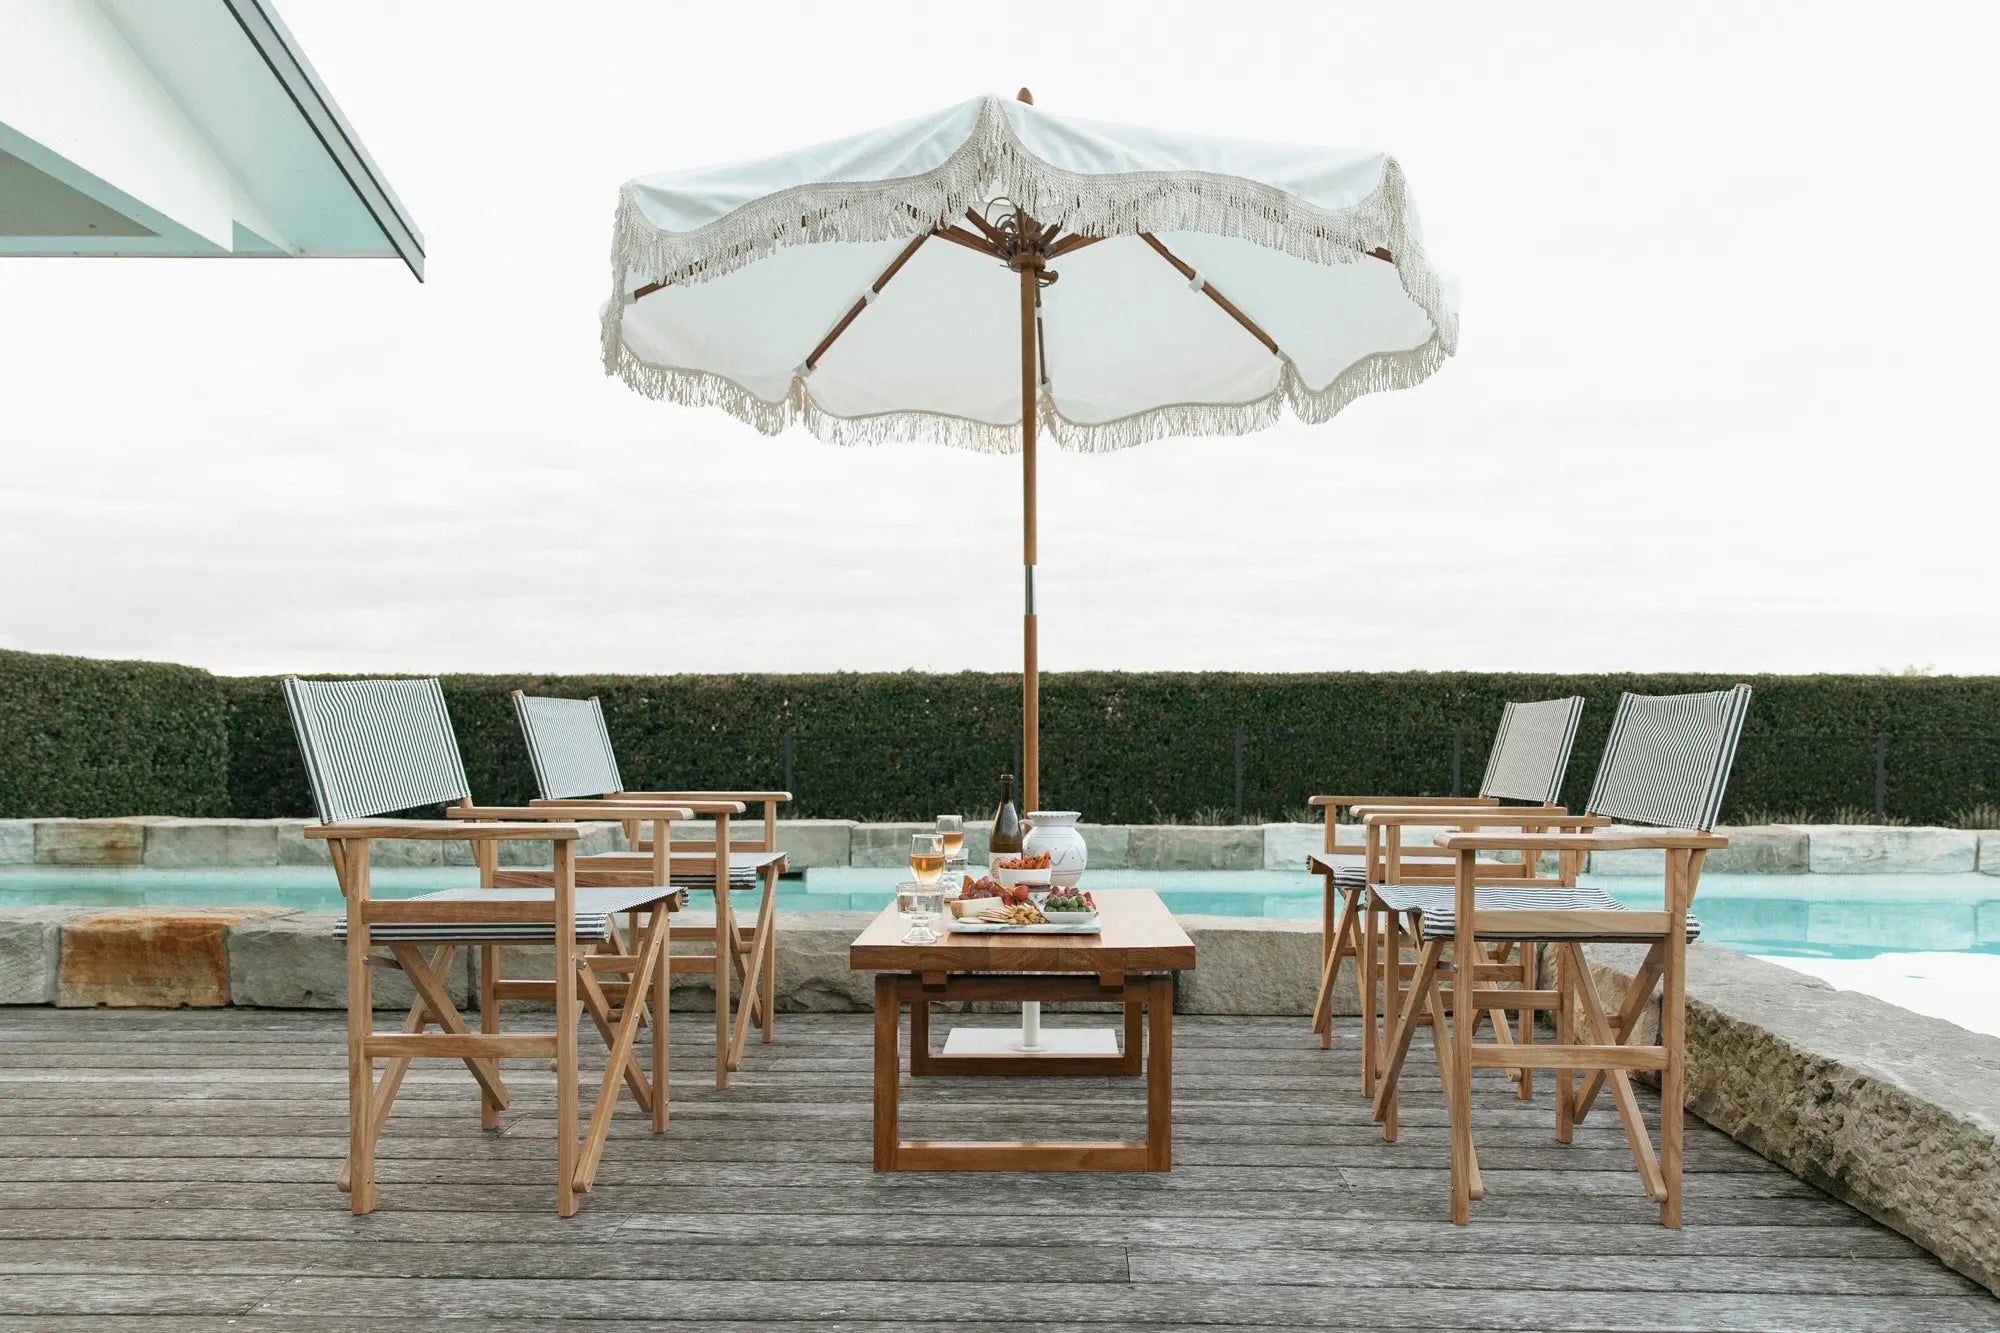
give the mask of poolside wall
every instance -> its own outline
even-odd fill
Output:
[[[192,819],[158,815],[107,819],[0,819],[0,866],[145,867],[183,869],[328,864],[325,846],[303,837],[304,819]],[[1926,827],[1787,824],[1719,829],[1732,839],[1729,849],[1711,855],[1706,867],[1712,872],[1782,874],[2000,873],[2000,831]],[[1094,868],[1105,869],[1242,871],[1264,869],[1303,870],[1307,855],[1323,847],[1323,824],[1269,823],[1257,825],[1080,825]],[[793,871],[844,866],[890,868],[904,864],[911,834],[932,829],[928,823],[872,823],[827,819],[779,820],[777,837]],[[472,864],[463,843],[378,842],[376,863],[403,866]],[[1594,874],[1660,874],[1660,852],[1595,852],[1587,865]],[[509,864],[547,863],[546,844],[519,841],[502,847]],[[967,834],[967,855],[976,863],[984,859],[990,824],[971,822]],[[615,827],[604,825],[589,849],[623,845]],[[1427,845],[1438,829],[1405,829],[1405,845]],[[1360,830],[1341,826],[1341,843],[1360,843]]]

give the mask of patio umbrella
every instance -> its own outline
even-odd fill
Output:
[[[612,294],[601,315],[604,368],[643,394],[677,403],[718,407],[770,435],[796,424],[837,445],[918,440],[1022,456],[1024,596],[1023,808],[1038,809],[1038,666],[1035,600],[1037,440],[1084,452],[1118,449],[1163,436],[1238,435],[1293,417],[1323,423],[1363,393],[1414,386],[1456,349],[1455,300],[1425,257],[1415,208],[1398,162],[1380,152],[1235,141],[1065,118],[1034,107],[1025,89],[1014,101],[988,96],[895,125],[756,161],[637,177],[622,186],[614,228]]]

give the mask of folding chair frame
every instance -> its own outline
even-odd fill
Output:
[[[1567,1144],[1605,1086],[1609,1086],[1645,1193],[1658,1205],[1661,1225],[1678,1229],[1683,1215],[1686,922],[1707,851],[1728,846],[1726,837],[1683,829],[1581,833],[1453,833],[1436,843],[1454,854],[1454,935],[1423,944],[1411,990],[1390,1042],[1383,1086],[1391,1096],[1422,1007],[1429,1020],[1451,1123],[1451,1221],[1466,1224],[1472,1200],[1484,1197],[1471,1127],[1471,1083],[1474,1070],[1520,1066],[1555,1070],[1556,1138]],[[1568,852],[1639,849],[1664,851],[1664,911],[1475,910],[1479,851]],[[1554,988],[1509,991],[1483,990],[1484,969],[1457,963],[1480,955],[1481,930],[1489,934],[1555,940],[1557,963]],[[1583,950],[1584,943],[1643,942],[1649,951],[1614,1016],[1597,989]],[[1474,1041],[1480,1012],[1499,1007],[1556,1013],[1556,1042],[1535,1047]],[[1660,1076],[1660,1126],[1657,1152],[1641,1114],[1631,1076],[1644,1069]],[[1659,1041],[1640,1045],[1641,1017],[1657,991],[1660,1002]],[[1579,1071],[1589,1071],[1581,1089],[1574,1085]]]
[[[659,1131],[667,1127],[667,1060],[670,915],[681,903],[672,891],[628,915],[629,948],[620,936],[585,950],[575,938],[576,841],[583,833],[574,823],[481,822],[468,804],[450,821],[357,820],[307,826],[306,836],[325,840],[346,902],[350,1142],[339,1182],[357,1216],[375,1209],[375,1148],[412,1059],[455,1058],[464,1062],[480,1087],[482,1128],[495,1129],[510,1099],[498,1065],[505,1058],[553,1059],[557,1081],[557,1213],[570,1217],[594,1182],[622,1081]],[[552,869],[541,873],[553,891],[552,902],[376,900],[370,898],[370,844],[379,838],[470,841],[484,880],[490,878],[501,839],[550,840],[554,849]],[[553,977],[547,981],[502,981],[498,976],[498,945],[473,936],[435,941],[429,953],[415,943],[389,942],[387,959],[376,953],[370,927],[389,924],[553,924]],[[589,1013],[610,1050],[586,1131],[579,1144],[577,1032],[581,1011]],[[480,1031],[473,1033],[451,1000],[441,975],[458,948],[476,945],[482,949]],[[385,964],[403,971],[417,995],[399,1033],[378,1033],[373,1026],[372,968]],[[554,1034],[502,1035],[498,1001],[508,997],[552,998],[557,1014]],[[638,1066],[634,1052],[640,1027],[651,1027],[651,1075]],[[381,1081],[373,1073],[376,1059],[388,1060]]]

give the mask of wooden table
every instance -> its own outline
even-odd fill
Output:
[[[953,934],[942,931],[934,945],[902,944],[907,928],[891,904],[850,946],[851,968],[876,972],[875,1003],[873,1164],[876,1171],[1170,1171],[1173,972],[1195,967],[1195,946],[1153,891],[1095,890],[1102,930],[1094,935]],[[911,1074],[1137,1075],[1145,1052],[1147,1131],[1143,1141],[989,1141],[901,1140],[899,1128],[900,1018],[903,1004],[911,1008]],[[1123,1001],[1126,1050],[1118,1055],[1064,1054],[970,1057],[935,1054],[930,1048],[930,1006],[953,1000]]]

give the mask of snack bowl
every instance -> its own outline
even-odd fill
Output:
[[[990,873],[1004,886],[1011,888],[1025,885],[1033,892],[1046,891],[1051,885],[1052,869],[1046,867],[1038,869],[1028,869],[1014,870],[994,868]]]
[[[1043,910],[1043,914],[1050,925],[1093,926],[1099,923],[1099,913],[1094,911],[1086,912],[1066,912]]]

